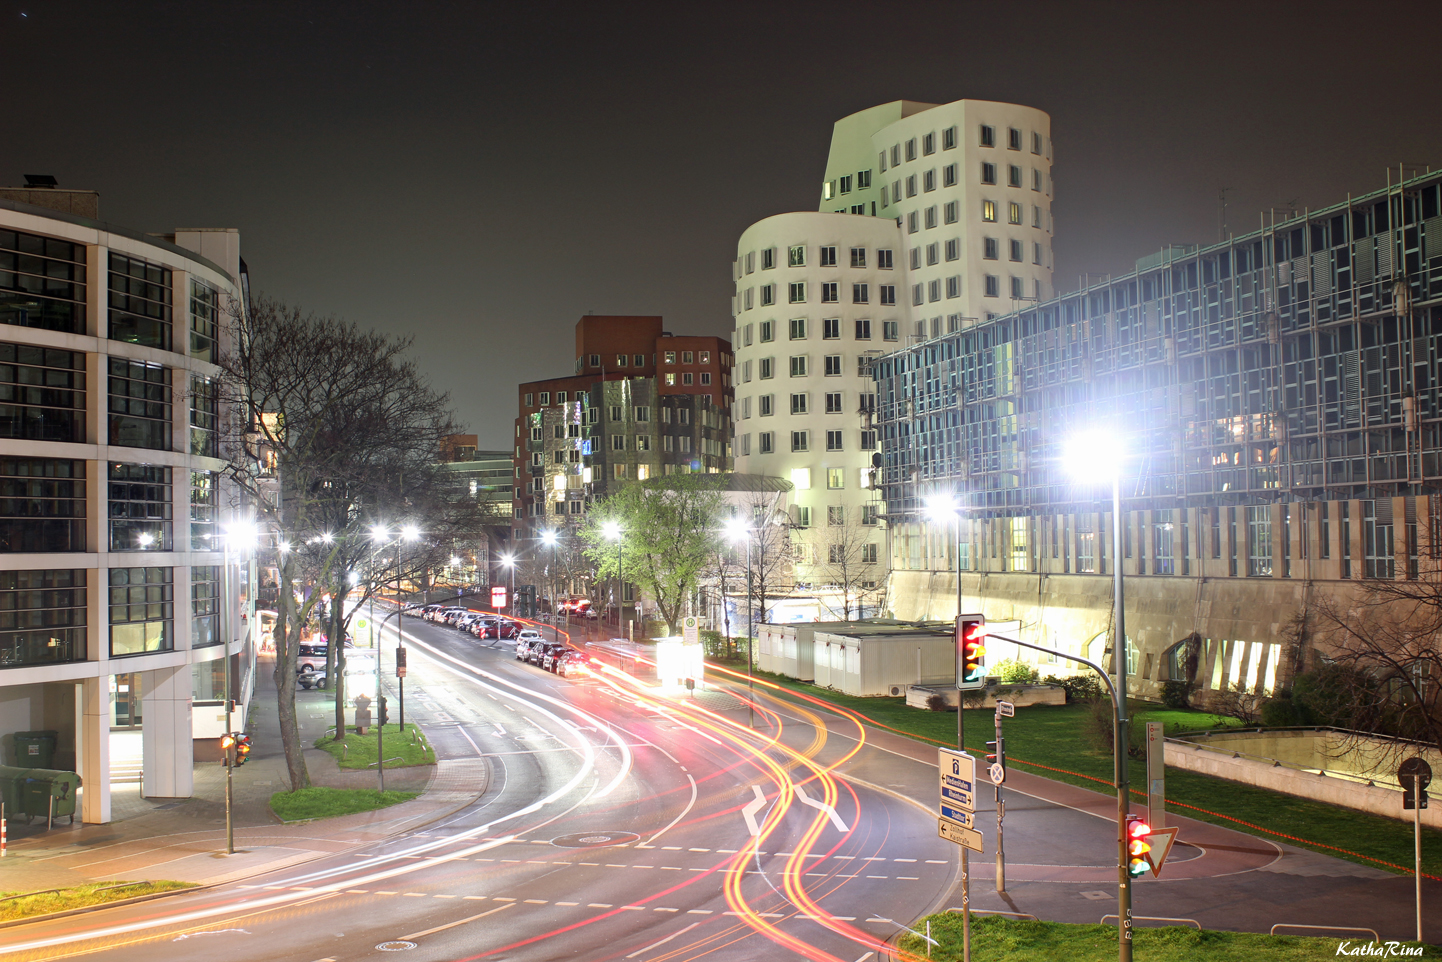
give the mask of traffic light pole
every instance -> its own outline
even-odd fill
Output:
[[[234,743],[230,735],[232,728],[232,706],[230,651],[228,644],[224,657],[224,677],[225,719],[227,738],[224,740],[231,743],[224,747],[224,763],[226,767],[225,806],[227,849],[227,855],[234,855],[234,839],[232,810],[233,798]]]
[[[996,858],[996,891],[1000,894],[1005,894],[1005,869],[1003,835],[1004,804],[1001,781],[994,780],[995,799],[997,819]],[[996,764],[1005,767],[1005,754],[1002,727],[1002,716],[999,706],[995,714]]]
[[[1118,842],[1119,846],[1118,872],[1118,944],[1119,962],[1132,962],[1131,894],[1128,864],[1126,821],[1129,799],[1129,786],[1127,782],[1124,741],[1118,740],[1117,747]],[[998,634],[1001,640],[1034,650],[1047,653],[1088,666],[1100,676],[1113,702],[1115,727],[1118,733],[1123,732],[1125,724],[1125,705],[1119,700],[1117,688],[1108,674],[1100,665],[1088,659],[1069,653]],[[963,879],[965,879],[965,850],[963,850]],[[1126,671],[1124,661],[1119,671]]]

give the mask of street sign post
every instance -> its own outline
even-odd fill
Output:
[[[939,836],[961,846],[963,938],[963,962],[970,962],[970,905],[968,852],[983,852],[983,840],[981,835],[973,829],[975,805],[975,758],[959,749],[938,748],[939,806],[938,830]]]
[[[1015,713],[1015,708],[1013,703],[998,700],[996,703],[996,710],[999,715],[1003,717],[1014,717]]]

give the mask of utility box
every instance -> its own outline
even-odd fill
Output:
[[[38,731],[18,732],[13,735],[13,741],[16,758],[16,765],[23,768],[51,769],[58,742],[58,732],[51,730]]]

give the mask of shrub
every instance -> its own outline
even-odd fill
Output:
[[[1028,684],[1035,683],[1040,675],[1034,667],[1016,660],[1006,660],[997,664],[989,674],[993,674],[1000,679],[1003,684]]]
[[[938,712],[951,710],[951,706],[945,696],[939,693],[933,692],[927,699],[926,705],[929,710]]]
[[[1189,707],[1189,703],[1191,687],[1185,680],[1167,680],[1161,684],[1160,693],[1162,704],[1168,709],[1184,709]]]
[[[1298,708],[1289,696],[1270,699],[1263,704],[1261,712],[1261,721],[1263,725],[1270,727],[1287,727],[1302,724]]]
[[[1089,702],[1090,710],[1083,721],[1084,732],[1095,751],[1114,755],[1115,725],[1115,712],[1110,698],[1096,698]],[[1146,750],[1145,725],[1129,718],[1127,754],[1131,758],[1144,758]]]
[[[1053,675],[1046,678],[1044,683],[1062,688],[1065,693],[1067,703],[1090,702],[1104,699],[1104,694],[1100,682],[1093,674],[1060,677]]]

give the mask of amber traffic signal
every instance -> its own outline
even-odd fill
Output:
[[[235,733],[234,738],[236,761],[236,767],[243,765],[247,760],[252,747],[250,735],[242,733]]]

